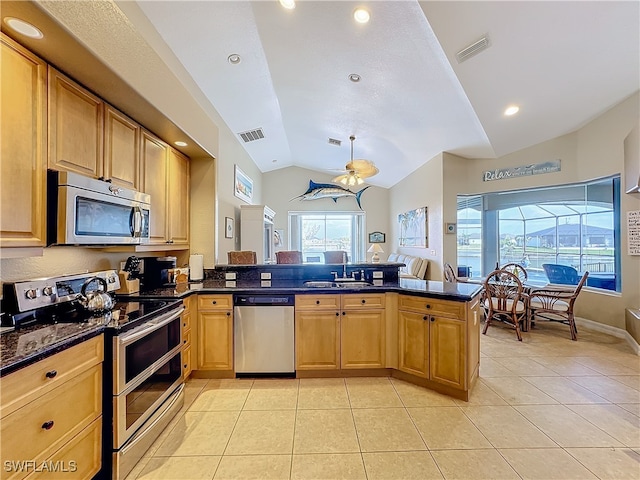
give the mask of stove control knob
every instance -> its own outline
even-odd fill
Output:
[[[52,296],[54,292],[53,287],[51,286],[45,286],[42,291],[43,295],[48,296]]]
[[[37,298],[39,293],[37,289],[28,289],[30,290],[26,290],[25,295],[27,299],[33,299]]]

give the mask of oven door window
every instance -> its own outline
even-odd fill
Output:
[[[173,321],[154,331],[125,347],[125,383],[127,384],[154,363],[180,344],[181,340],[180,335],[180,329],[181,325],[180,316]]]
[[[181,377],[182,373],[181,368],[181,355],[179,351],[175,356],[154,373],[146,380],[126,395],[126,426],[127,430],[139,419],[145,414],[148,416],[150,406],[154,405]]]
[[[75,219],[75,235],[82,236],[107,237],[132,237],[133,233],[132,228],[132,222],[133,210],[131,206],[106,202],[89,198],[76,196]]]

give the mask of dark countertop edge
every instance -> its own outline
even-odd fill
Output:
[[[40,350],[29,356],[21,358],[0,368],[0,378],[8,375],[14,372],[55,354],[95,337],[103,333],[105,329],[105,325],[100,325],[86,330],[71,337],[59,341],[50,345],[46,348]]]
[[[171,288],[154,290],[149,292],[137,294],[128,298],[182,299],[195,294],[342,294],[391,292],[409,295],[443,299],[460,302],[472,301],[483,289],[482,285],[463,284],[468,286],[469,293],[434,291],[429,291],[394,285],[389,285],[351,288],[345,287],[341,288],[275,287],[248,287],[244,286],[234,287],[204,287],[179,293]],[[439,284],[442,282],[433,282]]]
[[[332,263],[328,264],[322,263],[304,263],[282,264],[273,263],[253,264],[219,264],[210,270],[221,270],[252,269],[268,267],[283,268],[290,268],[294,267],[298,268],[327,267],[335,268],[337,266],[341,267],[345,264],[347,268],[356,267],[365,267],[369,268],[382,267],[399,267],[406,266],[406,264],[401,262],[384,262],[374,263],[358,262],[354,263],[348,262],[346,264],[340,263]]]

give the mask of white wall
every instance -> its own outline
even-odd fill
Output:
[[[288,228],[288,211],[359,211],[356,201],[353,197],[339,198],[336,203],[330,198],[303,201],[294,198],[304,193],[308,188],[310,179],[317,183],[330,183],[333,176],[298,167],[289,167],[263,174],[263,197],[264,203],[276,212],[274,224],[274,229],[281,229],[285,231],[285,247],[290,239]],[[386,259],[386,254],[390,252],[389,219],[389,190],[375,186],[370,186],[361,196],[362,209],[366,212],[366,232],[380,231],[387,234],[387,242],[381,245],[385,252],[381,257]],[[350,189],[356,193],[368,184],[364,184]],[[370,262],[371,254],[367,253],[367,258]]]

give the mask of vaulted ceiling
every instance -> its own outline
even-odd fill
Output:
[[[574,131],[640,88],[639,2],[530,2],[298,1],[294,10],[286,10],[276,0],[255,2],[181,1],[141,1],[137,3],[233,132],[239,133],[260,128],[265,137],[242,144],[263,172],[294,165],[321,171],[338,172],[349,161],[349,135],[355,135],[354,157],[373,161],[381,171],[367,182],[389,188],[442,150],[471,158],[493,158]],[[488,39],[489,47],[459,64],[455,54],[484,36]],[[365,25],[354,22],[353,11],[362,5],[369,11],[371,18]],[[507,118],[502,112],[513,103],[520,107],[519,113]],[[236,53],[241,63],[231,64],[227,58]],[[340,147],[330,144],[329,138],[343,141]],[[361,76],[358,83],[349,80],[351,73]]]

